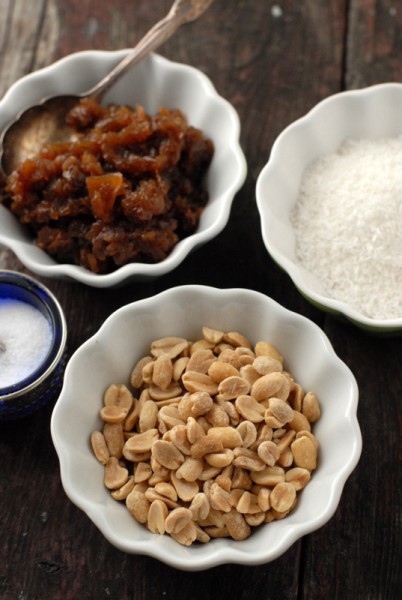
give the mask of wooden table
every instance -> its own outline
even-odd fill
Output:
[[[401,498],[400,437],[402,390],[401,339],[374,337],[315,309],[300,296],[287,276],[270,260],[263,245],[255,199],[255,180],[267,160],[274,140],[283,128],[306,112],[318,101],[335,92],[386,81],[402,81],[402,10],[399,2],[388,0],[217,0],[197,23],[187,25],[159,51],[166,57],[198,67],[212,79],[218,91],[236,107],[242,122],[241,142],[248,162],[248,178],[235,200],[228,225],[216,239],[187,258],[176,271],[151,283],[133,283],[116,290],[99,290],[71,282],[42,280],[59,298],[68,320],[70,353],[94,333],[112,311],[125,304],[180,284],[198,283],[221,287],[236,286],[258,290],[316,322],[327,334],[338,354],[354,372],[360,388],[359,418],[363,436],[363,454],[345,489],[337,512],[327,525],[294,544],[283,556],[269,564],[253,567],[228,565],[197,573],[181,572],[147,557],[126,555],[111,546],[80,510],[68,500],[61,485],[58,465],[49,430],[52,405],[23,421],[0,425],[0,529],[0,596],[3,600],[94,599],[197,599],[205,598],[343,600],[396,600],[401,597]],[[114,49],[132,46],[169,8],[171,0],[0,0],[0,95],[21,76],[71,52],[91,48]],[[12,253],[0,247],[0,267],[26,271]]]

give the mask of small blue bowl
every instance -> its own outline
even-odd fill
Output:
[[[28,416],[56,397],[61,389],[66,361],[66,352],[67,326],[61,306],[52,293],[44,286],[34,279],[24,274],[3,269],[0,273],[0,299],[9,298],[27,303],[39,310],[48,321],[50,325],[52,333],[50,348],[45,358],[38,368],[28,376],[14,384],[7,387],[0,388],[0,421],[13,420]]]

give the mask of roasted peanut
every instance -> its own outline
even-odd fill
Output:
[[[138,360],[131,372],[130,384],[140,394],[137,400],[124,384],[112,384],[107,388],[99,414],[103,422],[103,430],[91,433],[91,443],[95,456],[104,466],[104,482],[114,499],[124,501],[132,516],[154,533],[167,534],[183,545],[208,542],[211,538],[228,537],[237,540],[247,539],[254,527],[285,517],[296,505],[298,494],[307,484],[317,464],[318,442],[311,431],[311,426],[320,416],[319,402],[313,392],[304,393],[303,388],[286,369],[282,355],[272,344],[260,340],[253,348],[249,339],[239,332],[203,327],[203,338],[192,342],[180,337],[168,336],[152,342],[149,354]]]

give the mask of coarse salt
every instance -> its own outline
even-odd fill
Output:
[[[298,200],[290,216],[295,231],[297,260],[319,280],[325,293],[335,299],[343,301],[368,317],[383,320],[402,317],[402,136],[389,138],[352,140],[345,141],[337,152],[318,159],[307,168],[302,178]]]
[[[32,374],[45,360],[51,346],[52,336],[50,323],[41,312],[29,304],[10,298],[0,298],[0,388],[4,388],[17,383]]]

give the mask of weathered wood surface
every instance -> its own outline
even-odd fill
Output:
[[[377,339],[316,310],[297,293],[287,276],[275,266],[264,251],[255,201],[255,181],[268,156],[274,139],[284,127],[310,109],[317,101],[339,90],[402,79],[402,10],[397,0],[278,0],[217,0],[197,23],[187,25],[159,51],[166,57],[199,67],[211,78],[219,92],[235,105],[242,122],[241,140],[249,168],[246,184],[236,197],[228,226],[217,238],[187,258],[175,272],[151,283],[131,284],[117,290],[96,290],[72,282],[44,281],[61,301],[68,320],[70,353],[95,332],[112,311],[127,303],[179,284],[198,283],[222,287],[245,287],[262,291],[289,308],[310,317],[325,330],[339,355],[355,373],[360,389],[359,417],[364,445],[361,461],[347,483],[337,512],[324,527],[294,544],[284,555],[272,563],[255,567],[228,565],[199,573],[182,573],[147,557],[126,555],[109,544],[87,518],[64,495],[49,430],[51,406],[22,422],[0,425],[0,598],[5,600],[84,599],[100,598],[148,600],[218,598],[308,600],[395,600],[401,596],[401,491],[400,434],[402,389],[401,344],[397,338]],[[88,48],[114,49],[132,46],[169,8],[171,0],[34,0],[0,0],[0,96],[19,77],[71,52]],[[0,247],[0,267],[25,270],[11,252]]]

